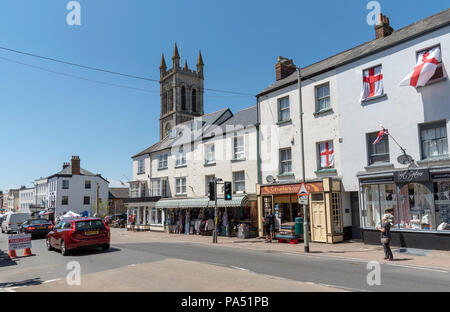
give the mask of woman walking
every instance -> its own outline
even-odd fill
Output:
[[[385,256],[384,260],[393,261],[393,256],[392,252],[390,248],[390,242],[391,238],[390,229],[391,225],[389,221],[389,216],[385,214],[383,217],[382,222],[382,226],[377,226],[377,228],[381,233],[381,242],[383,245]]]

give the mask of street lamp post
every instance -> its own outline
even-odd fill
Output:
[[[300,110],[300,124],[301,146],[302,170],[302,179],[303,183],[306,183],[305,174],[305,164],[304,141],[304,136],[303,113],[302,100],[301,77],[301,71],[300,67],[297,67],[298,79],[299,106]],[[307,205],[303,205],[303,209],[304,241],[304,250],[306,253],[310,253],[309,246],[309,227],[308,216]]]

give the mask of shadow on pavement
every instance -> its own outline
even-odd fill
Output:
[[[28,279],[23,281],[17,282],[8,282],[0,283],[0,288],[18,287],[27,286],[39,285],[43,283],[42,282],[40,278],[34,278],[32,279]]]

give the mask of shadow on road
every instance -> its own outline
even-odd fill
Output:
[[[68,256],[88,256],[98,254],[109,253],[113,253],[121,250],[122,249],[111,247],[110,247],[108,251],[104,251],[99,248],[90,248],[78,249],[71,251],[70,251]]]
[[[7,253],[2,250],[0,250],[0,267],[4,267],[8,266],[17,265],[16,261],[13,260],[15,259],[10,259],[8,253]]]
[[[27,286],[39,285],[43,283],[42,282],[40,278],[34,278],[32,279],[28,279],[23,281],[17,282],[8,282],[0,283],[0,288],[18,287]]]

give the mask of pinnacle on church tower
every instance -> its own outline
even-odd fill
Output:
[[[179,68],[180,64],[179,66],[180,57],[177,46],[177,44],[175,43],[173,55],[172,57],[173,63],[174,68]]]
[[[186,71],[189,71],[187,60],[185,60],[185,64],[183,69]]]
[[[196,67],[197,65],[197,71],[200,77],[203,77],[203,69],[204,65],[201,53],[201,51],[199,51],[198,59],[197,62]]]
[[[160,69],[160,73],[161,77],[165,75],[166,73],[167,67],[165,61],[164,54],[162,54],[161,63],[159,69]]]

